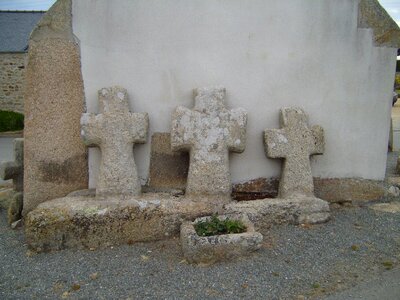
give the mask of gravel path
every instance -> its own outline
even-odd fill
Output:
[[[0,212],[0,299],[203,299],[319,299],[384,274],[388,274],[388,269],[396,272],[400,265],[400,214],[384,213],[369,209],[370,202],[355,206],[337,206],[332,209],[332,220],[326,224],[310,226],[277,226],[264,233],[265,242],[263,248],[252,256],[233,262],[221,263],[210,266],[189,266],[183,259],[177,239],[154,243],[140,243],[93,251],[71,250],[42,254],[31,253],[24,243],[23,229],[11,230],[6,224],[4,211]]]

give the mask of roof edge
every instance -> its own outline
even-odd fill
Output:
[[[360,0],[359,4],[358,21],[358,28],[369,28],[373,30],[373,34],[374,44],[379,47],[385,47],[400,48],[400,29],[396,22],[395,22],[377,0]]]
[[[0,13],[4,12],[11,13],[46,13],[46,10],[0,10]]]

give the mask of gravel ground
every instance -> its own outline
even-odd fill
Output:
[[[252,256],[235,261],[206,266],[195,266],[187,264],[184,260],[177,239],[153,243],[140,243],[93,251],[87,250],[66,250],[52,253],[36,254],[29,251],[24,243],[23,229],[11,230],[6,224],[4,210],[0,214],[0,299],[159,299],[319,299],[384,274],[390,269],[397,270],[400,265],[400,214],[378,212],[368,208],[372,203],[363,203],[358,205],[336,206],[332,207],[332,220],[326,224],[310,226],[276,226],[264,233],[265,242],[263,248]],[[393,168],[394,158],[389,156],[388,174]]]

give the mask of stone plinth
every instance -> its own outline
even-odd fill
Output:
[[[315,196],[331,203],[339,202],[376,201],[382,199],[385,194],[385,190],[383,182],[363,179],[343,178],[318,178],[314,177],[314,182]],[[254,200],[268,198],[275,198],[278,196],[279,182],[279,178],[257,178],[257,179],[235,184],[233,186],[233,191],[232,196],[234,200],[243,201]],[[390,183],[396,185],[400,185],[397,183]]]
[[[96,200],[94,192],[84,190],[63,198],[57,199],[43,203],[27,215],[25,221],[26,237],[29,247],[36,251],[42,251],[59,250],[67,248],[100,248],[114,245],[138,242],[162,240],[179,235],[180,227],[184,220],[193,220],[198,217],[210,215],[214,212],[207,202],[193,202],[182,196],[178,198],[168,194],[159,194],[145,193],[139,198],[122,196],[109,198],[101,201]],[[266,230],[274,224],[320,223],[329,220],[329,207],[326,202],[315,198],[309,198],[288,200],[282,199],[267,199],[226,204],[222,213],[237,214],[247,214],[255,227],[261,231]]]
[[[225,88],[216,88],[199,88],[194,91],[195,101],[195,107],[191,110],[181,106],[177,108],[172,117],[171,136],[171,145],[173,150],[186,151],[190,153],[190,161],[186,191],[186,197],[193,199],[198,199],[203,202],[204,196],[214,196],[223,202],[229,202],[232,189],[229,167],[229,152],[243,152],[245,148],[246,136],[247,114],[243,108],[229,110],[225,108]]]
[[[129,111],[129,105],[127,91],[121,87],[116,86],[109,88],[104,88],[99,90],[98,94],[100,105],[99,114],[86,113],[81,116],[81,125],[82,129],[81,133],[84,143],[88,146],[99,146],[102,156],[99,175],[97,182],[96,195],[102,197],[113,195],[139,195],[141,192],[141,187],[137,172],[133,154],[133,147],[135,143],[146,143],[149,120],[147,113],[133,113]]]
[[[186,260],[191,263],[202,263],[209,264],[224,260],[232,259],[247,255],[261,248],[263,237],[260,233],[255,231],[254,226],[250,221],[246,215],[225,215],[217,217],[220,219],[229,218],[235,220],[239,220],[246,226],[246,230],[244,233],[236,234],[227,234],[211,236],[199,236],[196,232],[194,225],[198,222],[207,220],[211,217],[205,217],[199,218],[191,222],[184,222],[181,227],[180,239],[181,241],[183,253]]]
[[[273,224],[316,224],[323,223],[329,220],[330,214],[329,204],[325,201],[314,197],[308,197],[304,196],[291,199],[264,199],[260,200],[244,201],[237,203],[232,203],[225,206],[225,213],[241,213],[246,214],[253,223],[257,229],[266,230]]]
[[[211,210],[205,204],[191,202],[165,194],[150,194],[145,194],[140,198],[110,197],[106,200],[99,201],[94,197],[67,197],[53,200],[42,204],[36,209],[28,214],[26,218],[26,238],[30,248],[39,251],[59,250],[66,248],[100,248],[112,245],[161,240],[178,235],[182,221],[186,219],[194,219],[198,217],[211,214]]]
[[[80,50],[79,45],[72,31],[71,0],[59,0],[54,4],[37,25],[30,37],[27,68],[26,73],[25,110],[24,149],[24,205],[23,214],[25,215],[39,204],[55,198],[62,197],[75,190],[87,188],[88,182],[88,173],[87,150],[81,139],[79,122],[81,115],[84,111],[84,97],[83,82],[81,73]]]

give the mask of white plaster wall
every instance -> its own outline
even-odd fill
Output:
[[[73,2],[73,29],[81,44],[82,66],[88,112],[98,112],[97,89],[118,84],[128,89],[132,109],[137,112],[148,112],[150,119],[149,144],[136,146],[134,152],[139,174],[144,182],[147,178],[150,153],[150,137],[153,132],[169,132],[171,114],[177,105],[193,106],[192,89],[196,87],[222,85],[226,87],[228,108],[241,107],[247,109],[249,118],[246,149],[244,153],[231,155],[232,180],[236,182],[262,177],[276,176],[280,174],[280,160],[267,159],[264,153],[262,133],[265,128],[279,128],[279,109],[285,106],[301,106],[310,116],[310,124],[320,124],[325,129],[326,149],[325,154],[314,159],[312,165],[314,175],[324,177],[359,177],[371,179],[382,179],[385,171],[396,49],[373,47],[371,30],[357,28],[358,6],[357,0],[173,0],[87,0]],[[98,149],[90,151],[90,187],[95,186],[99,156]]]

